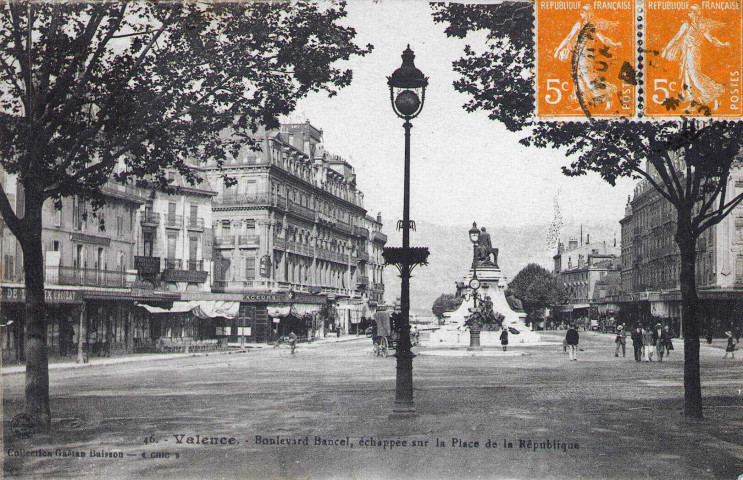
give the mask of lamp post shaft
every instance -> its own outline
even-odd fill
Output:
[[[475,320],[470,326],[470,345],[467,350],[481,350],[480,335],[480,327]],[[477,309],[478,289],[473,289],[472,295],[473,301],[473,309],[472,311],[475,319],[478,319]],[[477,278],[477,244],[473,244],[473,278]]]
[[[410,244],[409,240],[410,228],[410,130],[413,126],[408,119],[403,125],[405,132],[404,187],[403,218],[403,249],[405,260],[401,270],[401,309],[398,344],[395,355],[397,364],[395,407],[391,416],[405,416],[414,415],[412,361],[414,356],[411,350],[409,317],[410,305]]]

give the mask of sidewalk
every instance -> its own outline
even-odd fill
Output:
[[[259,343],[261,344],[246,344],[244,348],[236,344],[229,344],[234,349],[208,352],[172,353],[151,354],[145,353],[129,354],[106,358],[90,357],[89,362],[77,364],[75,360],[49,363],[49,370],[71,369],[91,367],[115,365],[127,363],[147,361],[161,361],[195,357],[203,357],[211,355],[224,355],[236,353],[247,353],[251,351],[272,347],[272,344]],[[315,347],[327,344],[365,339],[365,336],[346,335],[339,338],[335,337],[323,338],[314,340],[310,343],[302,343],[300,348]],[[0,368],[0,374],[4,376],[25,373],[25,364]]]
[[[80,368],[115,365],[134,362],[151,361],[170,360],[193,357],[202,357],[212,355],[222,355],[236,353],[245,353],[249,350],[226,350],[222,351],[183,353],[173,353],[151,354],[144,353],[130,354],[105,358],[90,358],[88,363],[78,363],[74,360],[66,362],[57,362],[49,364],[49,370],[71,369]],[[25,364],[21,364],[8,367],[3,367],[0,371],[3,376],[24,373],[26,368]]]

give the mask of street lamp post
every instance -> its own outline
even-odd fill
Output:
[[[480,326],[477,321],[477,307],[478,291],[480,286],[480,282],[477,276],[477,248],[479,240],[479,236],[480,232],[475,222],[473,222],[473,226],[469,233],[469,238],[473,245],[473,262],[472,266],[473,270],[473,276],[470,280],[469,285],[472,290],[473,307],[472,314],[474,318],[470,325],[470,345],[467,350],[482,350],[480,342]]]
[[[410,132],[412,126],[410,120],[418,116],[423,106],[428,79],[414,64],[415,56],[409,45],[402,55],[402,65],[388,77],[388,83],[393,111],[405,121],[403,125],[405,133],[404,183],[403,216],[402,225],[403,233],[402,248],[403,260],[400,265],[401,283],[401,324],[399,330],[399,340],[395,355],[397,363],[395,405],[392,416],[407,416],[414,415],[412,365],[414,355],[411,350],[409,316],[410,305],[409,290],[410,273],[413,262],[409,241],[410,223]]]

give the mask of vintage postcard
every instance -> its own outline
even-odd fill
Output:
[[[174,1],[59,1],[1,0],[0,5],[0,319],[3,476],[7,478],[444,479],[743,479],[743,361],[739,343],[743,320],[743,128],[740,86],[743,15],[738,1],[572,0],[427,2],[418,0]]]

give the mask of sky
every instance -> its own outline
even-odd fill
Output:
[[[525,147],[517,143],[522,135],[509,132],[499,123],[488,119],[484,112],[466,113],[462,107],[468,97],[455,91],[452,84],[458,77],[451,63],[462,56],[464,45],[469,43],[477,50],[483,49],[482,36],[473,36],[464,40],[446,38],[443,24],[435,24],[428,3],[412,0],[350,0],[345,23],[356,28],[358,45],[374,44],[374,52],[364,57],[355,57],[342,64],[353,70],[353,82],[332,99],[320,92],[300,101],[291,121],[309,121],[323,130],[326,150],[344,157],[355,167],[358,187],[365,193],[365,208],[372,214],[381,213],[388,232],[402,215],[404,140],[402,122],[392,111],[386,79],[401,63],[401,53],[409,43],[415,54],[415,65],[430,78],[423,111],[413,122],[411,142],[411,219],[442,225],[467,225],[474,221],[492,228],[551,223],[554,198],[557,194],[565,223],[618,222],[623,215],[627,197],[632,192],[633,181],[624,179],[613,188],[596,175],[568,178],[559,169],[570,161],[560,151]]]

